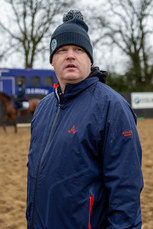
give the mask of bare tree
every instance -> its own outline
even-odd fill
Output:
[[[153,89],[153,47],[151,37],[153,34],[153,16],[152,12],[153,6],[153,0],[138,0],[134,1],[130,0],[108,0],[109,8],[109,13],[107,17],[110,23],[107,24],[107,33],[105,33],[105,38],[107,39],[109,38],[110,43],[118,47],[129,59],[129,64],[127,69],[128,73],[127,76],[128,80],[131,85],[131,89],[136,90],[149,90]],[[99,23],[99,26],[103,27],[103,25]]]
[[[6,49],[5,53],[3,53],[3,56],[9,56],[13,53],[19,52],[23,55],[25,67],[33,67],[34,62],[38,54],[40,53],[43,55],[47,49],[48,51],[49,45],[49,39],[51,35],[51,30],[53,33],[53,29],[58,20],[60,15],[70,6],[72,7],[74,3],[74,0],[66,0],[68,1],[62,0],[5,0],[10,8],[11,12],[8,19],[11,23],[11,26],[6,26],[6,22],[2,20],[0,22],[0,27],[1,31],[5,32],[9,37],[9,42]]]

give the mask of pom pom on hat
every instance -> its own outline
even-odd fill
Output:
[[[91,61],[92,64],[93,62],[93,52],[91,42],[88,33],[88,27],[86,23],[84,21],[83,16],[81,12],[77,10],[70,10],[68,13],[63,16],[63,24],[59,25],[56,29],[52,35],[50,45],[50,63],[52,63],[52,58],[55,52],[61,47],[67,45],[75,45],[80,47],[84,49],[87,53]]]
[[[83,21],[84,20],[83,17],[82,13],[78,10],[71,10],[66,14],[64,14],[63,18],[63,22],[66,22],[75,18],[75,19],[79,19]]]

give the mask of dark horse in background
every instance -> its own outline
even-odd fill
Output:
[[[5,112],[4,118],[2,122],[2,125],[5,132],[6,132],[6,124],[7,120],[11,119],[15,128],[15,132],[17,133],[17,127],[16,123],[18,112],[20,110],[20,114],[21,116],[27,114],[27,113],[31,113],[33,115],[35,110],[37,106],[40,101],[40,99],[34,99],[34,98],[29,100],[29,108],[27,109],[21,110],[23,109],[16,109],[14,107],[14,99],[12,97],[5,93],[1,92],[0,93],[0,99],[2,102],[4,106],[4,114]]]

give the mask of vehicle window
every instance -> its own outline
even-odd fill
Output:
[[[30,86],[33,87],[40,87],[40,77],[38,76],[31,76],[30,79]]]
[[[18,81],[20,81],[21,80],[26,87],[26,77],[24,76],[17,76],[15,77],[15,81],[16,87],[18,85]]]
[[[45,87],[49,87],[53,86],[53,80],[52,76],[44,76],[43,79],[43,84]]]

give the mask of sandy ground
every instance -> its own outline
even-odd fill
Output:
[[[27,156],[29,147],[30,139],[30,128],[19,128],[16,135],[12,126],[7,128],[8,133],[5,134],[0,126],[0,229],[26,229],[26,220],[25,216],[26,202],[26,194],[27,160]],[[153,169],[153,119],[146,119],[144,120],[138,120],[138,129],[143,151],[142,167],[144,178],[144,183],[145,185],[141,197],[142,214],[143,222],[143,229],[153,229]]]

